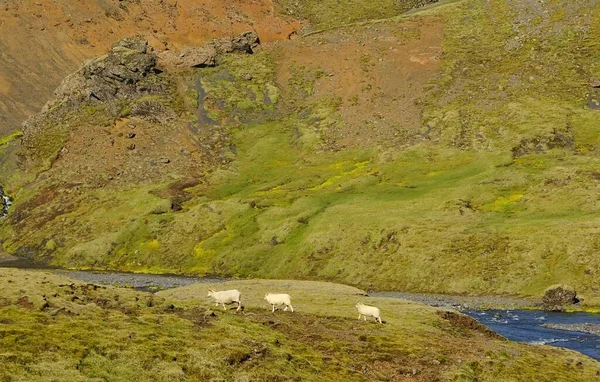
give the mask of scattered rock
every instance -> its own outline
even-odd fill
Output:
[[[596,78],[591,78],[589,82],[589,85],[593,88],[600,88],[600,80]]]
[[[564,311],[565,307],[579,302],[576,291],[571,287],[567,285],[562,284],[558,284],[548,287],[544,294],[543,301],[543,305],[545,309],[553,311]]]

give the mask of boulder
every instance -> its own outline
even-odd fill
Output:
[[[562,284],[559,284],[548,287],[544,293],[543,302],[544,308],[548,310],[557,311],[561,311],[565,310],[567,306],[578,303],[579,301],[575,289],[570,286]]]
[[[214,39],[201,46],[189,47],[184,48],[178,53],[168,50],[159,54],[159,59],[162,64],[183,68],[195,68],[212,67],[216,66],[219,56],[230,53],[243,53],[252,54],[260,42],[258,36],[254,31],[244,33],[232,38],[226,38]]]
[[[251,54],[255,51],[253,50],[261,43],[258,36],[255,32],[251,31],[250,32],[246,32],[232,38],[226,38],[218,39],[211,41],[211,44],[219,54],[228,53],[246,53]]]
[[[216,66],[216,59],[218,54],[215,48],[211,46],[205,46],[201,47],[188,47],[183,49],[180,53],[179,58],[176,62],[176,66],[187,67],[201,68],[204,67],[211,67]]]

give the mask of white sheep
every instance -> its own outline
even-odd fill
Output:
[[[358,318],[359,320],[362,316],[366,322],[366,316],[371,316],[375,318],[379,323],[383,323],[380,317],[380,310],[376,307],[365,305],[364,304],[360,302],[356,304],[356,308],[357,308],[359,312],[359,316]]]
[[[222,303],[224,310],[226,310],[225,304],[230,304],[235,302],[238,304],[237,311],[241,310],[241,293],[237,290],[215,291],[211,289],[208,292],[207,297],[213,297],[217,306]]]
[[[288,307],[291,309],[291,312],[295,312],[291,304],[291,299],[290,295],[286,294],[272,294],[270,293],[265,295],[264,299],[267,300],[268,303],[272,305],[272,312],[276,311],[275,310],[275,306],[278,305],[285,305],[284,311],[287,311]]]

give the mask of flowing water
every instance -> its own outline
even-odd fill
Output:
[[[600,325],[600,315],[588,313],[574,313],[550,312],[535,310],[488,310],[482,311],[468,310],[463,312],[474,318],[499,334],[513,341],[547,345],[567,348],[578,351],[591,357],[600,360],[600,336],[588,333],[554,329],[541,326],[545,324],[566,324],[571,325],[588,323]]]

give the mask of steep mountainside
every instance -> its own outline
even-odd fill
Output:
[[[154,47],[178,49],[187,45],[195,45],[216,37],[230,37],[247,30],[256,30],[264,41],[285,39],[300,26],[293,19],[280,16],[271,0],[243,1],[195,0],[90,0],[86,1],[66,0],[57,1],[49,0],[7,0],[0,3],[0,91],[0,134],[7,133],[18,128],[25,118],[37,112],[51,96],[52,92],[63,78],[80,66],[82,61],[103,54],[116,40],[142,33]]]
[[[0,140],[0,183],[15,200],[0,230],[4,251],[66,267],[276,278],[335,280],[365,288],[454,293],[537,295],[552,283],[568,283],[586,296],[587,303],[600,303],[597,286],[600,281],[600,176],[599,169],[600,131],[600,2],[471,0],[441,2],[400,16],[390,2],[380,0],[382,8],[348,8],[348,19],[335,18],[340,10],[331,2],[298,2],[280,2],[280,10],[311,18],[304,37],[240,49],[220,49],[239,40],[218,40],[199,48],[165,53],[132,39],[114,45],[108,55],[90,62],[63,83],[51,104],[25,124],[21,149],[15,139]]]

